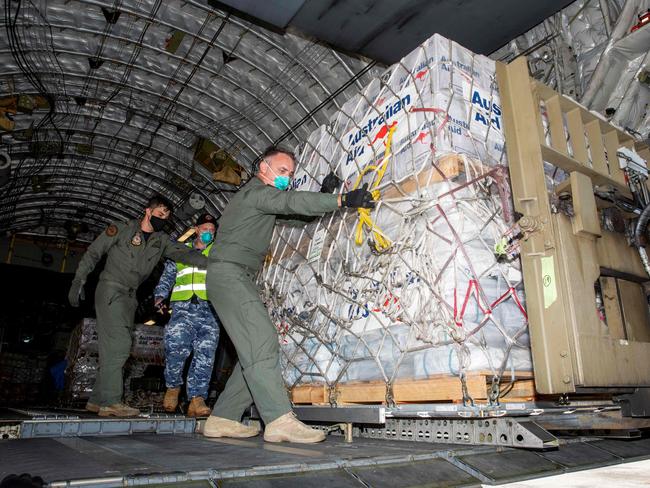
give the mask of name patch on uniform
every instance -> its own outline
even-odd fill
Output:
[[[116,225],[112,224],[108,226],[105,232],[107,236],[112,237],[118,234],[118,229]]]
[[[142,237],[140,233],[138,231],[133,237],[131,243],[132,245],[136,246],[140,246],[142,243]]]

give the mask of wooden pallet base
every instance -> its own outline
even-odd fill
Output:
[[[436,163],[436,167],[431,167],[424,170],[415,176],[411,176],[397,185],[387,187],[382,193],[382,199],[398,198],[403,195],[414,193],[420,188],[425,188],[433,184],[449,179],[455,178],[465,171],[464,163],[462,157],[457,154],[450,154],[441,157]]]
[[[380,404],[386,402],[386,384],[382,381],[341,383],[331,392],[326,384],[319,383],[313,384],[298,385],[291,390],[292,401],[296,404],[305,404],[322,405],[330,403],[330,394],[333,394],[337,404]],[[423,379],[413,380],[405,379],[396,381],[393,386],[393,397],[396,403],[462,402],[462,394],[461,381],[457,376],[443,375],[438,375]],[[520,372],[515,375],[515,381],[513,387],[500,399],[504,401],[532,401],[535,397],[535,387],[532,372]],[[468,392],[475,402],[487,402],[489,387],[491,380],[491,374],[481,372],[468,375],[466,381]],[[503,378],[502,391],[510,384],[510,377]]]

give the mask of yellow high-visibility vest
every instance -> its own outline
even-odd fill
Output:
[[[203,300],[207,300],[206,281],[207,270],[177,262],[176,264],[177,268],[176,281],[171,294],[170,301],[185,301],[191,299],[194,294]],[[212,243],[202,251],[203,255],[208,256]],[[191,242],[188,247],[192,246]]]

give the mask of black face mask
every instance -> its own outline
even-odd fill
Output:
[[[154,231],[155,232],[159,232],[163,230],[166,224],[166,220],[153,215],[151,215],[150,218],[150,223]]]

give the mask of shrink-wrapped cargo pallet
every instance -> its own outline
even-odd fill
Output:
[[[501,111],[493,61],[436,35],[388,70],[342,107],[329,124],[315,131],[301,151],[292,190],[318,191],[323,178],[332,170],[343,180],[342,192],[367,183],[381,201],[375,210],[334,213],[300,228],[278,226],[259,283],[280,337],[285,380],[296,403],[389,402],[490,399],[494,402],[514,388],[517,397],[532,396],[532,370],[521,272],[516,247],[518,236],[510,196]]]
[[[2,402],[8,405],[16,405],[25,403],[37,397],[46,373],[46,361],[44,357],[20,353],[3,352],[0,356],[0,398]]]
[[[66,388],[67,396],[73,401],[81,399],[87,399],[91,392],[96,379],[98,365],[96,321],[94,318],[84,318],[71,334],[66,356],[67,365],[66,372]]]
[[[72,333],[66,357],[68,364],[66,372],[66,388],[71,401],[87,399],[92,391],[96,378],[99,365],[98,356],[98,341],[96,327],[96,320],[92,318],[84,318]],[[129,394],[130,379],[139,377],[134,371],[144,371],[148,365],[162,365],[164,361],[164,328],[137,324],[133,331],[133,339],[127,371],[125,385],[125,394]]]

